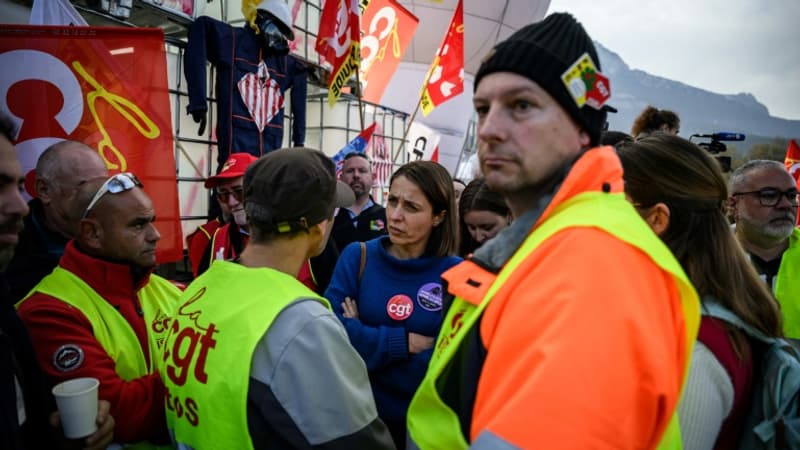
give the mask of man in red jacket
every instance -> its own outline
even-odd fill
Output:
[[[215,197],[219,204],[222,212],[222,218],[216,218],[201,226],[186,238],[193,274],[196,278],[207,269],[214,258],[214,253],[210,253],[209,248],[218,230],[225,228],[229,237],[226,242],[237,239],[241,241],[242,237],[237,226],[246,226],[246,217],[244,210],[242,185],[245,172],[248,166],[258,158],[247,153],[234,153],[228,159],[218,174],[206,179],[204,186],[208,189],[213,189]],[[229,230],[230,226],[224,226],[228,224],[234,224],[233,230]]]
[[[171,283],[151,273],[156,262],[155,249],[160,236],[153,224],[155,215],[152,203],[138,179],[131,173],[120,173],[108,179],[92,179],[78,193],[76,217],[81,217],[76,238],[68,243],[57,268],[36,286],[32,294],[18,305],[19,314],[30,331],[39,361],[51,383],[79,377],[94,377],[100,381],[99,397],[111,403],[111,412],[117,420],[116,438],[119,443],[167,443],[164,410],[164,387],[151,356],[162,343],[168,322],[163,311],[170,309],[180,293]]]

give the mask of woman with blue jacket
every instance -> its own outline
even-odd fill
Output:
[[[338,261],[325,296],[344,325],[351,342],[366,363],[379,415],[389,428],[398,448],[405,448],[406,416],[408,405],[426,370],[443,317],[441,274],[462,260],[455,256],[458,244],[458,227],[452,179],[443,167],[431,161],[415,161],[402,166],[391,177],[386,212],[388,235],[363,243],[353,243],[345,247]]]

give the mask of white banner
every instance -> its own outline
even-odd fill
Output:
[[[439,143],[441,136],[432,129],[425,125],[415,121],[411,126],[407,137],[408,141],[406,146],[408,154],[408,161],[425,160],[431,160],[434,152]]]
[[[64,25],[87,26],[87,22],[83,18],[71,4],[68,0],[34,0],[32,7],[29,24],[34,25]]]

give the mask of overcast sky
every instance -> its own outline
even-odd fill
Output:
[[[800,120],[800,12],[800,0],[551,0],[549,11],[570,11],[584,26],[592,38],[619,55],[630,67],[721,94],[751,93],[767,108],[772,116]]]

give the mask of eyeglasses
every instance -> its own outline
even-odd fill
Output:
[[[125,172],[123,173],[115,174],[105,181],[95,194],[85,210],[82,218],[86,218],[90,211],[103,196],[107,193],[116,194],[130,190],[136,187],[143,187],[143,185],[135,175],[129,172]]]
[[[216,194],[217,199],[222,203],[228,203],[231,195],[233,195],[235,199],[239,202],[243,201],[243,187],[233,187],[231,191],[217,191]]]
[[[777,205],[782,197],[786,198],[791,206],[798,206],[798,189],[790,189],[783,192],[777,189],[771,188],[766,188],[758,191],[754,191],[733,193],[733,196],[744,195],[756,195],[758,198],[761,206],[772,207]]]

